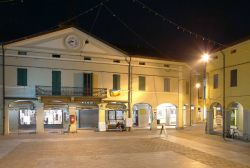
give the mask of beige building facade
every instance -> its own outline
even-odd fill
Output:
[[[208,127],[207,128],[209,133],[218,133],[222,134],[224,123],[224,131],[233,130],[239,132],[240,137],[244,139],[249,139],[250,131],[250,101],[249,97],[250,93],[249,85],[250,81],[248,76],[250,72],[249,60],[250,50],[250,40],[245,40],[245,41],[232,45],[224,49],[214,52],[211,56],[206,68],[207,74],[207,102],[206,106],[208,111],[207,116]],[[223,111],[225,112],[223,116]]]
[[[197,104],[197,93],[194,87],[196,80],[191,69],[186,63],[139,56],[140,55],[130,55],[92,36],[77,28],[71,27],[60,29],[11,42],[4,46],[4,55],[5,61],[4,65],[5,79],[4,113],[1,113],[1,118],[4,114],[5,119],[1,124],[1,128],[5,134],[24,132],[32,132],[41,133],[53,131],[65,132],[66,131],[75,132],[79,129],[93,129],[99,131],[103,131],[117,129],[118,124],[134,129],[154,129],[159,128],[163,125],[167,127],[178,128],[183,128],[197,122],[198,115]]]

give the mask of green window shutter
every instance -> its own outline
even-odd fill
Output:
[[[17,85],[20,86],[27,86],[27,69],[22,68],[18,68],[17,71]]]
[[[52,95],[61,95],[61,71],[52,71]]]
[[[113,77],[113,90],[120,90],[120,75],[116,74],[114,74]]]
[[[146,83],[145,78],[144,76],[139,76],[139,90],[144,91],[145,91],[145,87]]]

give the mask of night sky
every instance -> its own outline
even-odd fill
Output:
[[[230,0],[164,0],[139,0],[166,18],[171,20],[186,29],[191,30],[193,34],[188,33],[165,21],[153,12],[149,12],[146,8],[143,8],[139,3],[132,0],[110,0],[104,4],[117,15],[113,17],[104,6],[96,8],[93,11],[83,15],[72,21],[67,23],[75,25],[93,34],[99,38],[116,46],[129,53],[140,54],[171,59],[180,59],[189,61],[197,59],[202,51],[210,51],[221,46],[215,45],[212,40],[222,44],[226,45],[250,36],[250,1]],[[5,2],[9,0],[0,0],[0,41],[4,42],[29,35],[55,28],[66,20],[94,6],[103,0],[12,0]],[[200,34],[210,39],[209,41],[195,36],[195,33]],[[125,27],[120,21],[126,24]],[[100,15],[97,16],[98,10]],[[116,18],[119,17],[121,21]]]

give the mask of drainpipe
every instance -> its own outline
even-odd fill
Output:
[[[225,102],[225,76],[226,78],[225,73],[225,53],[222,51],[220,51],[223,57],[223,108],[222,106],[223,110],[223,114],[222,112],[223,116],[223,131],[222,135],[224,139],[225,137],[225,133],[226,127],[225,123],[226,125],[225,119],[226,121],[226,117]]]
[[[1,47],[2,45],[2,58],[3,56],[2,61],[3,61],[2,65],[3,67],[2,76],[3,84],[2,82],[3,86],[3,120],[2,118],[3,122],[3,133],[5,136],[5,121],[6,123],[5,118],[5,55],[4,44],[2,43]]]
[[[189,101],[190,115],[190,126],[192,126],[192,105],[191,107],[192,101],[192,95],[191,91],[192,81],[192,75],[191,77],[192,73],[192,69],[190,69],[189,84]]]
[[[131,118],[131,56],[129,56],[128,67],[128,118]],[[132,128],[129,128],[129,132],[131,129]]]

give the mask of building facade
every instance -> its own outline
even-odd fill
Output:
[[[58,130],[65,131],[75,132],[79,129],[94,129],[100,131],[105,131],[109,129],[115,129],[117,123],[123,124],[128,127],[147,129],[155,129],[163,124],[168,127],[182,128],[196,122],[198,114],[197,105],[197,94],[192,88],[195,82],[195,78],[192,74],[191,68],[185,62],[177,62],[139,56],[132,56],[74,27],[69,27],[11,42],[4,46],[4,54],[5,62],[4,64],[5,80],[4,113],[5,120],[1,122],[1,128],[5,134],[24,132],[33,132],[40,133]]]
[[[207,131],[210,133],[218,133],[222,134],[224,123],[224,131],[235,129],[239,131],[241,138],[245,139],[249,139],[250,131],[250,91],[249,87],[250,81],[248,75],[250,72],[250,68],[249,64],[250,58],[250,39],[245,41],[241,42],[224,49],[216,51],[212,54],[207,66],[206,73],[207,71],[207,100],[206,104],[208,113],[207,114],[207,120],[208,124]],[[224,115],[223,117],[223,111],[225,111]]]

